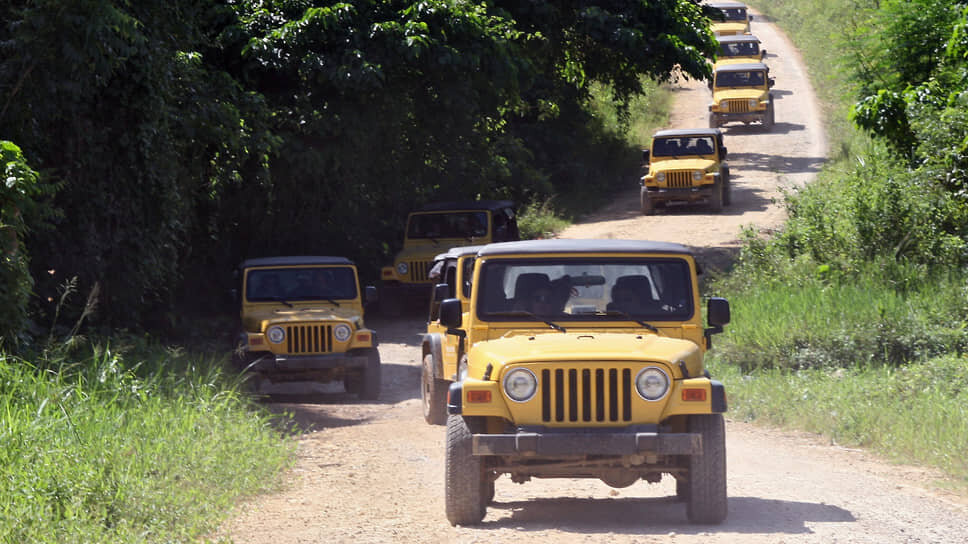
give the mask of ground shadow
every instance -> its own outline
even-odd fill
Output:
[[[591,534],[602,533],[636,535],[697,534],[704,533],[773,534],[805,534],[812,533],[806,522],[834,523],[853,522],[857,519],[849,511],[837,506],[817,503],[766,499],[754,497],[729,497],[728,502],[729,515],[720,525],[699,525],[690,523],[686,517],[686,505],[673,497],[655,498],[582,499],[554,498],[506,502],[500,502],[500,486],[503,482],[499,480],[496,501],[488,507],[511,514],[498,520],[481,524],[482,529],[512,528],[518,531],[541,531],[551,529],[579,534]]]
[[[762,124],[732,124],[721,127],[726,135],[734,134],[738,135],[755,134],[787,134],[792,132],[805,130],[805,125],[796,123],[776,122],[771,129],[764,128]]]
[[[820,171],[826,159],[822,156],[810,157],[787,157],[780,155],[761,153],[749,152],[745,153],[730,153],[728,159],[735,164],[743,162],[742,171],[749,171],[773,172],[787,174],[815,174]]]

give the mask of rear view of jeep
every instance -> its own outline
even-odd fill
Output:
[[[252,259],[244,261],[240,267],[242,328],[233,355],[233,363],[247,376],[255,391],[266,383],[343,381],[347,391],[367,400],[378,399],[381,386],[381,364],[375,333],[364,324],[364,302],[374,302],[377,295],[374,286],[361,291],[354,263],[342,257],[316,256],[293,256]]]
[[[697,263],[687,247],[671,243],[619,240],[539,240],[487,245],[477,253],[469,308],[465,314],[457,298],[441,302],[440,322],[468,343],[467,376],[449,386],[446,446],[445,489],[446,516],[453,526],[480,523],[496,493],[496,481],[504,475],[517,484],[536,478],[596,478],[617,489],[672,476],[676,481],[676,497],[684,503],[688,519],[695,523],[720,523],[727,515],[724,413],[727,409],[724,385],[711,379],[702,361],[714,335],[730,320],[727,300],[710,297],[707,309],[709,327],[702,327]]]

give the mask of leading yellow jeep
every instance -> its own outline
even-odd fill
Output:
[[[775,122],[774,99],[770,90],[775,83],[773,78],[769,77],[769,68],[761,62],[718,65],[713,69],[712,94],[712,101],[709,107],[709,128],[718,128],[729,122],[742,122],[747,125],[758,120],[769,131]]]
[[[702,362],[712,335],[730,320],[727,300],[711,297],[707,309],[709,328],[702,328],[697,264],[687,247],[670,243],[610,240],[537,240],[486,245],[477,254],[468,311],[463,313],[460,299],[442,301],[439,320],[456,334],[466,334],[468,375],[449,387],[446,447],[445,500],[447,519],[456,526],[481,522],[494,495],[494,482],[502,473],[518,484],[534,478],[597,478],[614,487],[627,487],[640,480],[657,483],[665,473],[676,478],[676,495],[686,502],[688,518],[696,523],[719,523],[727,514],[724,413],[727,409],[724,385],[711,379]]]
[[[429,204],[409,214],[403,247],[396,255],[392,265],[383,267],[381,273],[383,291],[380,304],[384,313],[391,316],[399,315],[405,307],[425,307],[430,292],[434,284],[428,275],[435,256],[444,250],[461,245],[474,245],[515,240],[519,238],[514,202],[499,200],[480,200],[463,202],[445,202]]]
[[[368,400],[377,399],[381,387],[381,364],[375,332],[364,325],[364,303],[376,301],[376,288],[368,285],[361,295],[355,264],[344,257],[312,256],[293,256],[250,259],[240,265],[242,326],[232,360],[249,378],[257,390],[262,382],[330,381],[342,380],[347,391]]]
[[[657,131],[653,136],[650,150],[643,150],[643,159],[647,166],[640,190],[640,202],[642,214],[653,215],[657,206],[663,206],[670,202],[693,202],[705,200],[713,211],[721,211],[723,206],[731,204],[731,189],[729,168],[726,161],[727,149],[724,144],[722,132],[718,129],[695,128]]]

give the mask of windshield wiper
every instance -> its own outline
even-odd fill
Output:
[[[294,305],[286,300],[280,297],[274,297],[270,299],[270,300],[284,304],[289,307],[293,309]]]
[[[552,321],[548,320],[529,311],[523,310],[514,310],[512,311],[490,312],[486,315],[523,316],[527,316],[543,322],[553,329],[566,333],[567,331],[565,328]]]
[[[639,324],[645,328],[655,333],[659,333],[659,329],[652,325],[644,321],[635,318],[623,311],[619,310],[609,310],[599,315],[617,315],[625,318],[631,321],[633,321]]]

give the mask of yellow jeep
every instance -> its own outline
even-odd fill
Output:
[[[707,3],[708,6],[718,9],[723,15],[713,18],[711,25],[711,29],[716,36],[721,36],[742,34],[746,34],[750,33],[750,23],[753,19],[753,16],[748,14],[746,5],[738,2],[730,1],[716,1]]]
[[[440,322],[440,304],[443,300],[455,298],[461,302],[463,312],[467,312],[471,291],[471,282],[476,254],[482,246],[462,246],[437,256],[430,273],[431,279],[437,282],[432,292],[426,333],[422,340],[422,352],[421,393],[424,417],[427,423],[438,425],[446,424],[446,395],[450,383],[460,380],[466,368],[464,340],[467,332],[459,331],[449,331]]]
[[[731,203],[730,176],[726,160],[727,150],[723,142],[723,133],[718,129],[697,128],[693,129],[664,130],[654,133],[650,150],[642,150],[647,172],[643,177],[640,192],[640,201],[642,214],[653,215],[657,206],[663,206],[670,202],[691,202],[706,200],[713,211],[719,211]]]
[[[250,259],[240,265],[242,329],[232,358],[238,368],[247,374],[257,391],[262,382],[329,381],[342,380],[347,391],[367,400],[377,399],[381,386],[381,365],[376,334],[364,325],[364,304],[376,301],[376,288],[368,285],[361,296],[356,266],[347,258],[323,256],[291,256]]]
[[[762,62],[766,54],[766,50],[760,47],[760,41],[755,35],[749,34],[741,34],[737,35],[718,36],[719,50],[714,64],[714,68],[730,64],[753,63]]]
[[[476,245],[499,241],[519,240],[514,202],[495,199],[463,202],[447,202],[431,204],[409,214],[403,248],[395,257],[392,265],[383,267],[381,273],[383,288],[380,305],[384,313],[391,316],[399,315],[404,307],[425,306],[433,283],[428,275],[434,258],[443,249],[461,245]]]
[[[712,102],[709,107],[709,128],[718,128],[729,122],[742,122],[747,125],[756,121],[760,122],[766,130],[770,130],[775,122],[774,100],[770,89],[775,83],[773,78],[769,77],[769,68],[761,62],[721,65],[716,66],[713,71]]]
[[[481,522],[494,495],[496,478],[505,473],[517,484],[536,478],[596,478],[613,487],[627,487],[639,481],[658,482],[666,474],[676,478],[676,496],[685,502],[689,520],[699,523],[720,523],[727,514],[724,413],[727,409],[724,385],[710,378],[703,362],[712,335],[730,321],[728,301],[710,297],[707,308],[709,328],[702,328],[697,263],[688,249],[680,244],[621,240],[564,240],[556,239],[491,244],[480,249],[475,260],[470,300],[465,314],[460,299],[445,299],[440,306],[440,323],[455,334],[466,334],[467,376],[449,387],[446,441],[445,502],[447,519],[456,526]]]

